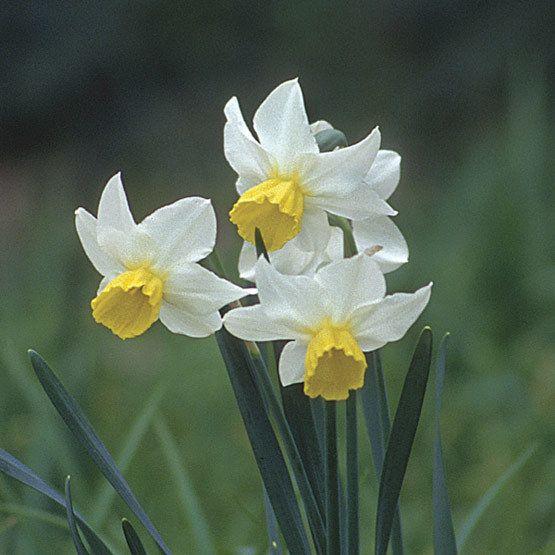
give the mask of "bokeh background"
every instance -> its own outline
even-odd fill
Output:
[[[158,207],[190,194],[211,197],[219,216],[218,246],[233,276],[240,243],[226,215],[235,198],[233,173],[222,156],[223,105],[237,94],[248,119],[269,91],[284,80],[299,75],[311,119],[328,119],[355,141],[380,124],[384,145],[403,154],[402,181],[392,200],[411,249],[411,263],[388,277],[390,290],[413,290],[433,279],[436,284],[429,308],[407,338],[383,350],[390,399],[395,406],[419,325],[431,323],[438,339],[446,330],[452,333],[443,418],[444,449],[455,522],[458,528],[483,493],[529,447],[536,446],[530,461],[511,479],[468,540],[466,553],[511,553],[554,552],[555,436],[553,409],[555,398],[553,215],[554,155],[552,1],[441,1],[419,2],[130,2],[70,3],[5,1],[0,9],[0,384],[0,444],[61,489],[66,473],[72,473],[75,503],[111,538],[119,537],[119,518],[130,514],[124,506],[106,497],[101,476],[74,443],[32,375],[25,351],[31,346],[44,355],[82,405],[115,457],[127,459],[126,477],[176,553],[194,553],[190,522],[184,515],[171,464],[181,463],[221,553],[263,552],[265,541],[261,486],[231,390],[213,338],[198,341],[172,335],[159,324],[141,338],[123,342],[93,322],[88,308],[99,278],[82,251],[74,229],[73,210],[80,205],[95,212],[102,188],[111,175],[122,169],[132,209],[139,219]],[[0,477],[0,552],[29,554],[71,552],[63,518],[43,498]],[[431,553],[431,493],[432,397],[429,393],[401,496],[408,553]],[[361,459],[365,553],[370,553],[377,486],[366,446]],[[159,439],[165,421],[176,443],[168,460]],[[152,396],[162,382],[169,385],[156,411]]]

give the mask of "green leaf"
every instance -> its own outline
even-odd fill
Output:
[[[440,555],[453,555],[457,553],[457,548],[445,475],[442,448],[440,425],[443,386],[445,373],[447,345],[449,335],[446,333],[440,345],[436,369],[435,392],[435,429],[433,475],[433,531],[434,553]]]
[[[336,129],[326,129],[316,133],[315,138],[319,148],[320,152],[328,152],[333,150],[338,147],[346,147],[348,143],[347,139],[344,133]]]
[[[259,228],[255,228],[255,240],[256,254],[258,259],[262,254],[269,263],[269,257],[261,232]]]
[[[325,475],[326,497],[326,521],[327,525],[326,544],[326,554],[333,555],[340,553],[340,526],[339,493],[338,464],[337,451],[336,401],[326,401],[325,406],[326,451]]]
[[[146,401],[142,410],[134,422],[125,440],[124,445],[117,459],[117,466],[123,474],[126,471],[151,424],[160,403],[163,398],[168,386],[168,381],[163,381],[157,385],[151,395]],[[102,481],[99,492],[91,504],[91,521],[95,527],[101,527],[117,493],[108,481]]]
[[[420,416],[429,373],[432,347],[432,334],[430,328],[424,328],[417,345],[404,383],[386,450],[379,488],[376,527],[375,551],[377,555],[382,555],[386,553],[401,488],[417,428]]]
[[[281,555],[283,552],[279,532],[279,526],[277,522],[276,517],[271,504],[266,490],[264,486],[262,486],[263,490],[263,502],[265,511],[269,546],[268,551],[269,554]]]
[[[81,409],[65,389],[62,384],[39,354],[31,350],[29,353],[34,370],[45,391],[56,409],[66,424],[81,444],[86,450],[93,461],[132,511],[142,523],[164,553],[169,554],[169,549],[132,492],[127,482],[118,469],[112,457],[94,430]]]
[[[72,540],[78,555],[89,555],[82,541],[78,530],[72,502],[70,482],[70,476],[67,476],[65,483],[65,494],[66,508],[67,520]]]
[[[472,510],[461,528],[457,541],[460,551],[462,549],[479,520],[507,483],[519,472],[528,461],[538,446],[534,444],[524,451],[517,459],[498,479],[484,494]]]
[[[293,553],[310,553],[309,542],[303,525],[300,511],[285,460],[265,409],[265,404],[253,377],[252,359],[245,343],[222,328],[215,335],[223,357],[237,402],[261,476],[288,549]]]
[[[346,486],[347,508],[347,528],[346,532],[347,540],[347,553],[354,555],[359,554],[359,494],[358,471],[358,434],[357,411],[357,391],[351,391],[349,397],[346,402]]]
[[[131,555],[146,555],[146,551],[137,533],[132,525],[125,517],[122,521],[122,529],[128,546],[130,551]]]
[[[367,367],[364,386],[360,391],[359,396],[363,410],[363,414],[370,442],[373,462],[377,479],[380,480],[386,448],[390,432],[389,404],[387,398],[385,379],[382,368],[379,351],[366,353]],[[394,555],[403,555],[401,520],[399,506],[397,506],[393,522],[391,534],[391,547]]]
[[[0,471],[48,497],[66,510],[66,500],[64,496],[50,486],[30,469],[6,451],[0,449]],[[106,545],[90,527],[79,512],[74,512],[75,516],[79,522],[79,525],[94,555],[111,555],[111,552]]]
[[[190,522],[196,545],[195,553],[202,554],[211,554],[216,552],[213,538],[188,474],[182,462],[174,439],[164,419],[159,415],[154,422],[154,429],[162,447],[162,453],[166,460],[167,464],[176,486],[176,492],[186,519]]]

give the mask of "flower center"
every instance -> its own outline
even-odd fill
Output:
[[[346,325],[337,326],[326,320],[314,335],[309,343],[305,360],[304,393],[310,397],[314,398],[320,395],[327,400],[344,400],[348,398],[349,390],[361,388],[364,383],[364,376],[367,365],[365,357],[357,342]]]
[[[164,282],[162,278],[154,273],[149,266],[142,266],[135,269],[127,271],[114,278],[98,296],[91,301],[93,316],[96,322],[105,326],[122,339],[135,337],[143,333],[158,319],[163,293]]]
[[[237,226],[239,235],[245,240],[253,244],[255,243],[255,228],[259,229],[266,247],[268,251],[274,251],[283,247],[285,243],[293,238],[300,232],[304,206],[304,194],[297,180],[293,178],[273,178],[263,182],[243,193],[230,212],[230,220]]]

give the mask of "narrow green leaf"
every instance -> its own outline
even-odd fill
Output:
[[[389,407],[386,390],[385,379],[382,368],[379,351],[365,353],[368,367],[364,385],[359,394],[371,447],[372,457],[377,479],[380,480],[386,447],[390,432],[390,426]],[[400,510],[398,505],[393,522],[391,534],[391,544],[393,555],[403,555],[403,546]]]
[[[336,555],[340,553],[340,523],[338,465],[337,450],[336,401],[326,401],[325,406],[326,450],[325,476],[326,494],[326,521],[327,525],[326,544],[326,551],[327,555]]]
[[[253,378],[252,358],[244,341],[233,336],[224,328],[216,333],[216,338],[223,357],[237,402],[257,464],[275,514],[288,548],[293,553],[306,554],[310,553],[309,542],[304,529],[300,512],[285,460],[265,409],[264,402]]]
[[[137,533],[132,525],[125,517],[122,521],[122,529],[128,546],[130,551],[131,555],[146,555],[146,551]]]
[[[272,555],[282,555],[283,553],[279,532],[279,526],[265,487],[263,485],[263,502],[265,511],[269,546],[268,553]]]
[[[33,351],[29,351],[32,364],[38,378],[51,401],[66,424],[81,444],[86,450],[93,461],[106,478],[145,527],[164,553],[169,554],[169,550],[161,536],[139,503],[124,477],[118,469],[112,457],[94,430],[81,409],[65,389],[62,384],[39,354]]]
[[[168,386],[168,381],[163,381],[157,385],[151,395],[146,401],[142,410],[132,425],[128,433],[123,446],[117,459],[117,466],[122,474],[125,472],[134,456],[151,424],[160,403],[163,398]],[[98,494],[92,502],[91,517],[91,521],[96,528],[101,527],[106,517],[116,495],[116,492],[109,482],[103,481]]]
[[[449,335],[446,333],[440,345],[436,369],[435,392],[435,430],[433,476],[433,531],[434,553],[438,555],[453,555],[457,554],[457,548],[446,481],[442,449],[440,422],[443,386],[445,373],[447,345]]]
[[[429,373],[432,347],[432,334],[430,328],[424,328],[417,345],[405,380],[386,450],[379,488],[376,527],[375,551],[377,555],[382,555],[386,553],[401,488],[420,416]]]
[[[154,429],[162,447],[162,453],[165,459],[176,486],[176,492],[186,519],[190,523],[196,546],[196,554],[211,554],[216,552],[215,544],[205,517],[187,472],[181,460],[177,446],[164,418],[159,415],[154,422]]]
[[[263,239],[261,232],[259,228],[255,228],[255,243],[257,258],[259,258],[262,254],[269,263],[269,256],[265,245]]]
[[[344,133],[336,129],[326,129],[316,133],[315,138],[319,148],[320,152],[327,152],[332,151],[338,147],[346,147],[348,144],[347,139]]]
[[[0,471],[48,497],[66,510],[66,501],[64,496],[50,486],[30,469],[6,451],[0,449]],[[88,543],[94,555],[112,555],[110,551],[103,540],[94,532],[79,513],[75,512],[76,517]]]
[[[460,551],[462,549],[479,520],[507,483],[523,468],[538,446],[534,444],[523,452],[517,459],[498,479],[484,494],[472,510],[461,528],[457,541]]]
[[[346,484],[347,518],[346,537],[347,535],[347,553],[350,555],[357,555],[359,552],[359,494],[358,471],[358,435],[357,412],[357,391],[351,391],[349,397],[346,402]]]
[[[72,540],[75,548],[78,555],[89,555],[81,539],[77,526],[72,502],[70,482],[70,476],[67,476],[65,483],[65,494],[66,508],[67,520]]]

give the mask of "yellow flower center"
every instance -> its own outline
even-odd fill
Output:
[[[304,194],[301,187],[295,178],[273,178],[263,182],[243,193],[230,212],[230,220],[237,226],[239,235],[245,240],[253,244],[255,243],[255,228],[259,229],[266,247],[268,251],[274,251],[283,247],[285,243],[293,238],[300,232],[304,207]]]
[[[122,273],[112,280],[98,296],[91,301],[93,316],[96,322],[105,326],[122,339],[132,338],[145,332],[158,318],[163,295],[164,283],[162,277],[154,273],[149,266],[145,265]]]
[[[310,397],[314,398],[320,395],[327,400],[344,400],[348,398],[350,389],[360,389],[364,383],[364,376],[367,365],[365,357],[360,347],[350,331],[349,326],[345,325],[337,326],[326,320],[314,334],[308,346],[305,360],[304,393]]]

